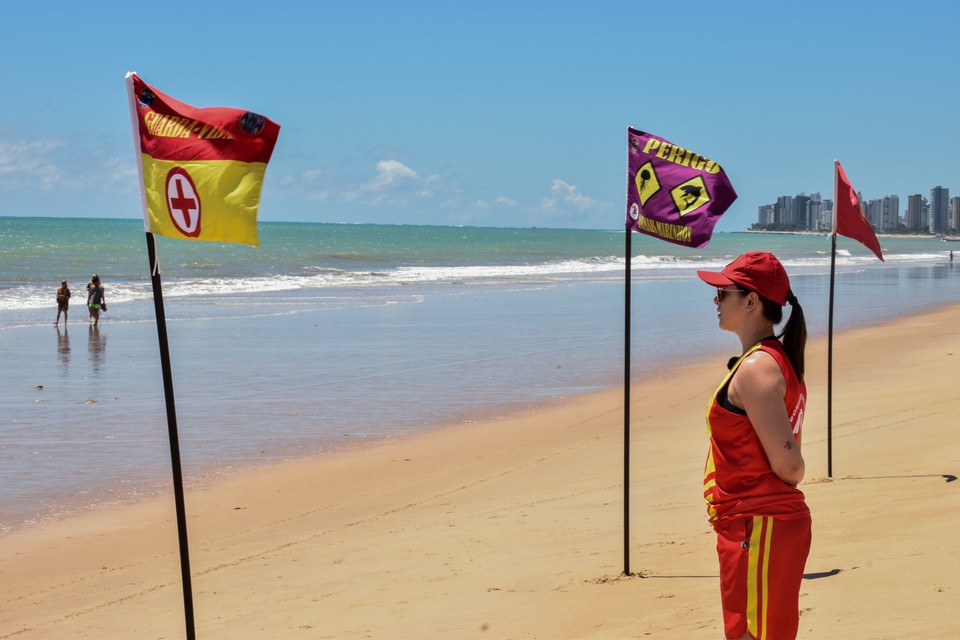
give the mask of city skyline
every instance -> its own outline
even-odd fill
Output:
[[[907,233],[955,234],[960,232],[960,196],[949,197],[950,188],[938,185],[930,188],[928,198],[922,193],[909,194],[906,198],[907,206],[901,209],[899,194],[888,194],[878,198],[865,199],[862,192],[857,193],[864,214],[876,232]],[[830,231],[832,227],[833,200],[822,196],[820,192],[810,193],[800,192],[794,195],[779,196],[776,202],[759,205],[756,224],[752,225],[753,229],[781,230]]]

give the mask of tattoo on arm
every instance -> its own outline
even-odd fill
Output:
[[[784,448],[788,450],[792,450],[793,446],[794,448],[795,442],[792,440],[787,440],[785,443]]]

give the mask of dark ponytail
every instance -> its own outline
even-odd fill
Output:
[[[799,380],[803,381],[804,373],[804,355],[807,332],[803,310],[793,292],[788,291],[787,301],[792,308],[790,315],[784,328],[779,337],[782,341],[784,349]],[[764,316],[775,325],[779,324],[783,318],[783,307],[777,303],[760,296],[763,308]]]

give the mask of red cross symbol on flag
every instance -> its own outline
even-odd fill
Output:
[[[168,173],[166,179],[166,201],[171,220],[177,229],[187,237],[196,237],[200,235],[201,202],[199,194],[188,172],[181,167],[174,167]]]

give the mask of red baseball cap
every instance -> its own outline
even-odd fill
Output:
[[[763,297],[778,303],[782,306],[786,304],[790,289],[789,279],[783,266],[773,254],[768,252],[748,252],[738,257],[719,272],[697,271],[697,275],[707,284],[717,287],[732,285],[738,285],[746,289],[756,292]]]

